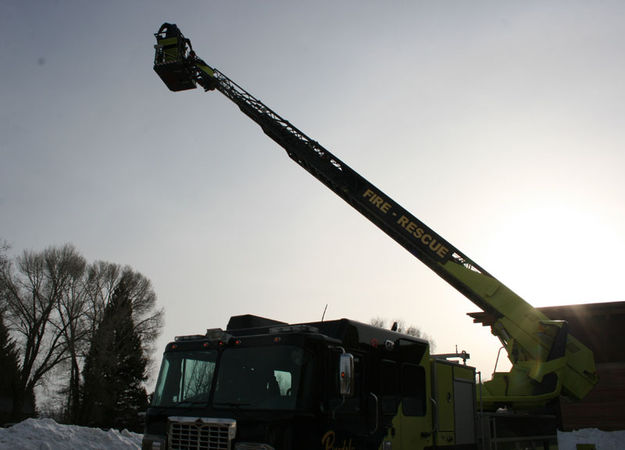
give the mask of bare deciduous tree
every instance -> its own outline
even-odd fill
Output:
[[[8,262],[8,258],[7,253],[9,249],[9,245],[6,241],[2,240],[1,242],[0,240],[0,268],[1,268],[5,267]]]
[[[90,265],[87,270],[87,276],[85,288],[87,304],[87,312],[90,336],[93,336],[97,327],[102,320],[105,308],[110,302],[117,286],[123,277],[129,291],[129,295],[132,305],[132,318],[146,354],[151,353],[151,347],[161,330],[163,323],[163,309],[156,309],[156,302],[157,298],[149,279],[128,267],[123,267],[117,264],[99,261]]]
[[[126,267],[123,271],[122,276],[126,279],[130,290],[129,295],[132,305],[133,320],[135,329],[141,340],[142,345],[146,354],[150,353],[152,345],[159,334],[163,324],[163,313],[162,309],[156,310],[156,295],[152,287],[151,281],[141,274],[133,271],[130,267]]]
[[[12,262],[7,256],[8,245],[0,241],[0,310],[4,312],[5,324],[15,339],[16,346],[19,350],[20,362],[17,392],[14,399],[14,419],[21,419],[26,400],[33,397],[35,386],[42,385],[46,377],[56,368],[60,370],[69,368],[70,376],[66,387],[63,391],[66,399],[65,408],[66,419],[76,424],[80,412],[82,373],[85,359],[104,316],[105,311],[122,279],[130,301],[132,314],[131,321],[140,340],[142,355],[148,362],[152,346],[162,327],[163,311],[156,309],[156,296],[148,279],[131,268],[100,261],[87,265],[85,260],[72,245],[49,248],[41,252],[26,251]]]
[[[77,375],[76,383],[73,387],[76,395],[80,392],[80,377],[84,362],[95,340],[97,331],[104,318],[106,307],[111,304],[112,299],[122,280],[131,304],[132,315],[131,319],[142,346],[143,353],[149,365],[152,351],[152,345],[158,336],[162,327],[163,317],[163,309],[156,309],[156,295],[152,288],[151,283],[146,277],[128,267],[122,267],[121,265],[102,261],[97,261],[87,267],[86,272],[80,292],[84,299],[84,315],[81,321],[80,333],[76,336],[80,338],[76,343],[77,350],[75,367]],[[77,423],[81,408],[77,397],[72,403],[68,398],[68,416],[73,423]]]
[[[388,327],[387,326],[387,321],[381,317],[378,317],[371,319],[370,324],[379,328],[395,328],[395,331],[419,338],[429,341],[430,345],[430,351],[433,351],[435,347],[434,343],[430,336],[420,330],[420,329],[413,325],[406,326],[404,320],[400,319],[389,322],[392,324]]]
[[[70,373],[66,394],[66,411],[71,422],[77,419],[74,412],[78,410],[80,399],[81,367],[81,359],[87,345],[88,337],[87,305],[84,283],[85,264],[81,271],[76,270],[71,277],[57,305],[57,313],[59,329],[62,330]]]
[[[66,335],[69,324],[59,316],[59,306],[63,302],[63,298],[73,281],[80,277],[85,267],[85,261],[70,244],[59,248],[52,247],[39,253],[27,251],[17,258],[15,267],[10,262],[0,266],[0,291],[6,311],[5,315],[8,328],[14,332],[21,351],[18,390],[14,399],[13,412],[16,417],[20,417],[27,397],[33,393],[34,389],[52,369],[67,358],[67,346]]]
[[[113,294],[122,274],[122,270],[121,265],[102,261],[97,261],[89,265],[85,282],[85,292],[87,300],[87,313],[89,328],[89,337],[92,338],[97,328],[103,317],[105,307],[111,301]]]

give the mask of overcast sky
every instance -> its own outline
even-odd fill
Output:
[[[486,378],[492,372],[499,341],[465,315],[476,307],[289,159],[283,151],[219,92],[170,92],[152,70],[154,33],[164,21],[177,23],[202,57],[347,163],[533,305],[542,306],[623,300],[622,258],[625,253],[625,1],[428,2],[316,1],[31,1],[3,0],[0,8],[0,237],[12,245],[11,255],[71,242],[89,261],[102,260],[129,265],[151,279],[167,319],[159,348],[176,335],[198,333],[213,327],[224,327],[231,315],[251,313],[289,322],[319,321],[327,303],[326,320],[346,317],[367,322],[374,317],[401,318],[433,337],[438,353],[466,349]]]

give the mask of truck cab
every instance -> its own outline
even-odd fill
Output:
[[[436,442],[450,448],[459,443],[475,444],[475,372],[471,367],[431,358],[427,341],[403,334],[346,319],[293,325],[255,316],[232,316],[226,329],[209,329],[205,335],[180,336],[166,346],[154,394],[147,413],[143,449],[265,449],[421,449],[432,446]],[[463,419],[459,429],[454,422],[455,392],[463,397]],[[444,381],[432,382],[432,376]]]

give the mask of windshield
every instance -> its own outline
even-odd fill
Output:
[[[203,351],[173,352],[165,354],[161,367],[152,403],[157,406],[182,406],[208,402],[217,359],[217,351]]]
[[[305,408],[309,403],[312,365],[309,353],[300,347],[288,345],[228,348],[223,351],[218,361],[218,351],[213,350],[178,352],[169,352],[165,354],[152,403],[153,406],[178,406],[183,407],[198,404],[207,405],[210,401],[216,408],[259,409],[286,409]],[[215,376],[214,391],[211,396],[211,390]]]

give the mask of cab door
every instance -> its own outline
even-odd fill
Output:
[[[428,374],[424,367],[418,364],[382,359],[380,363],[380,402],[384,435],[381,448],[385,450],[420,450],[433,444],[431,413],[428,403]]]
[[[401,391],[400,420],[401,450],[421,450],[427,447],[431,447],[433,443],[432,422],[432,409],[430,401],[429,384],[429,372],[421,365],[409,363],[402,363],[400,375]]]

